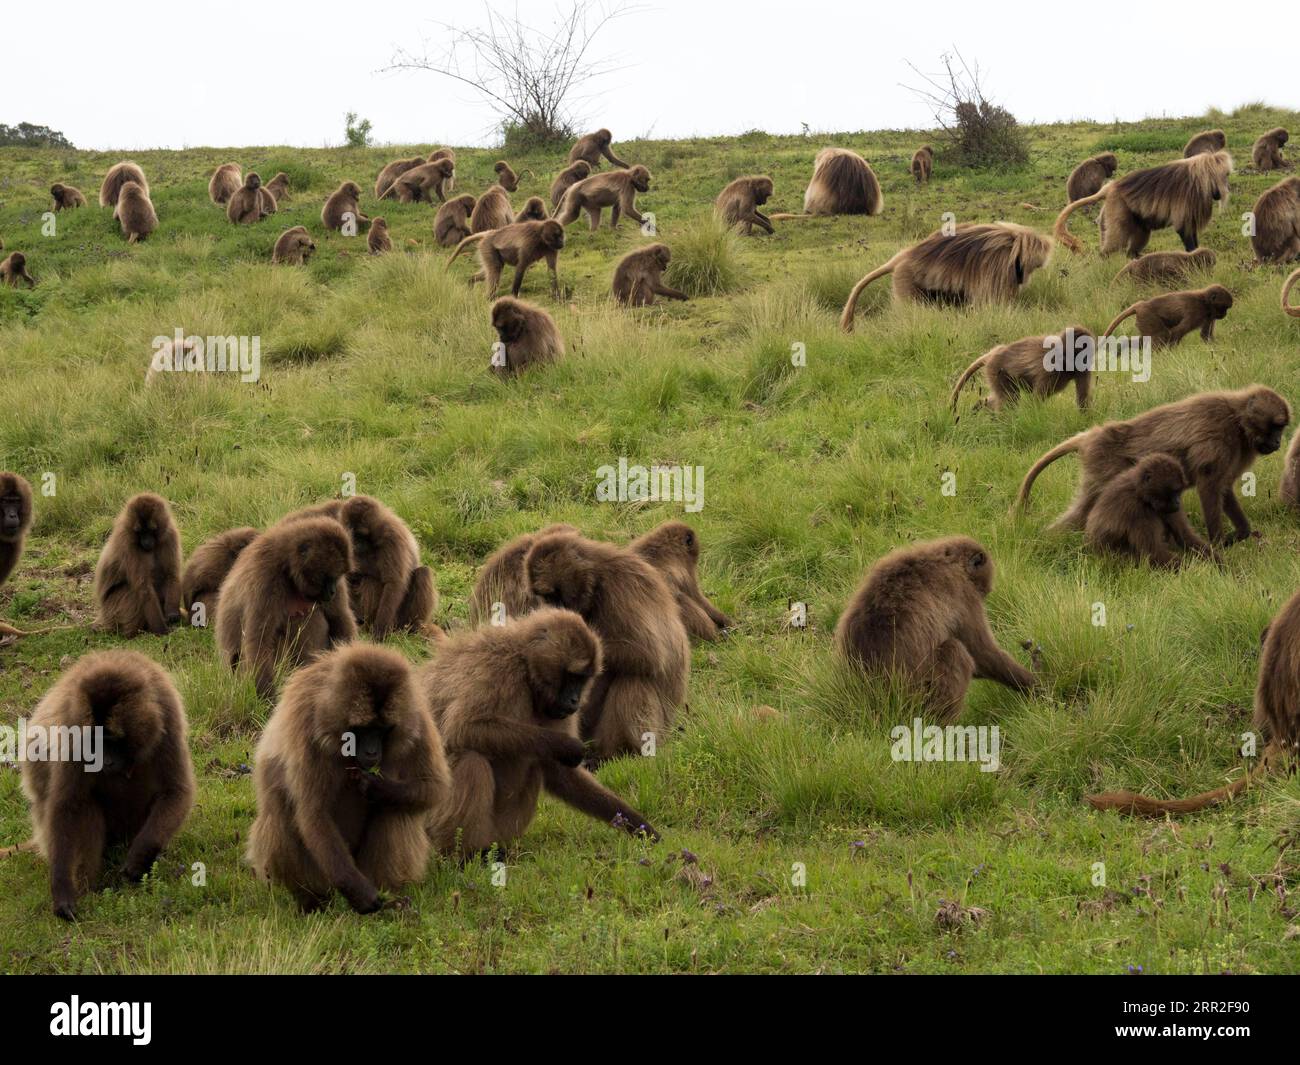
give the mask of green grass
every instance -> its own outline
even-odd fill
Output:
[[[0,617],[20,625],[59,619],[77,628],[0,648],[0,723],[14,724],[80,653],[119,642],[91,632],[90,571],[116,512],[130,493],[155,488],[173,501],[187,550],[227,526],[269,523],[291,508],[337,494],[347,473],[406,517],[438,579],[441,623],[462,627],[477,564],[508,536],[560,520],[620,540],[681,514],[680,506],[596,503],[596,468],[610,462],[704,465],[703,585],[740,626],[728,641],[697,647],[684,727],[653,759],[622,760],[601,771],[665,832],[660,846],[636,842],[545,799],[501,887],[486,867],[433,863],[410,912],[358,918],[342,904],[303,919],[285,892],[258,885],[240,859],[256,802],[247,768],[269,708],[219,666],[209,636],[191,631],[133,642],[172,670],[185,697],[200,788],[196,809],[145,885],[87,897],[75,928],[52,917],[44,866],[25,853],[0,863],[0,969],[9,972],[607,972],[1126,972],[1283,972],[1300,968],[1295,857],[1280,846],[1300,833],[1300,783],[1274,779],[1230,808],[1168,826],[1093,814],[1080,801],[1086,791],[1124,786],[1166,796],[1216,786],[1238,765],[1237,738],[1248,728],[1260,630],[1296,585],[1300,527],[1277,499],[1280,454],[1257,463],[1258,495],[1244,502],[1263,538],[1229,550],[1223,571],[1199,564],[1173,576],[1097,559],[1044,527],[1071,495],[1078,465],[1067,460],[1043,475],[1026,518],[1006,516],[1016,486],[1032,459],[1071,432],[1204,389],[1264,382],[1300,401],[1300,327],[1276,309],[1281,268],[1253,268],[1238,217],[1271,180],[1245,171],[1205,239],[1238,301],[1210,348],[1193,338],[1156,358],[1150,383],[1107,375],[1087,416],[1066,396],[994,417],[964,398],[957,422],[945,410],[952,379],[973,357],[996,343],[1078,322],[1100,329],[1137,291],[1111,281],[1121,261],[1060,252],[1013,306],[963,311],[889,305],[886,281],[867,291],[853,337],[837,331],[839,307],[854,279],[942,221],[1010,219],[1049,229],[1074,162],[1105,147],[1118,151],[1121,172],[1170,159],[1195,130],[1222,124],[1241,164],[1258,132],[1298,116],[1254,107],[1238,115],[1111,126],[1080,124],[1030,128],[1033,166],[1009,174],[960,172],[939,154],[932,184],[917,190],[906,167],[924,132],[835,136],[871,159],[886,191],[883,216],[779,222],[776,237],[720,238],[703,221],[719,188],[738,173],[771,173],[777,185],[771,211],[797,211],[821,136],[617,143],[619,154],[656,174],[641,202],[700,298],[627,312],[608,298],[614,259],[647,240],[634,225],[592,234],[575,224],[559,263],[568,298],[555,306],[538,267],[523,292],[554,311],[570,352],[558,366],[505,383],[488,372],[493,336],[471,261],[445,269],[428,206],[384,204],[397,253],[372,261],[361,240],[320,233],[319,205],[344,177],[370,188],[383,162],[425,147],[378,150],[259,148],[134,153],[152,183],[161,227],[145,245],[127,248],[106,210],[60,214],[57,236],[40,235],[50,181],[78,184],[92,200],[113,153],[0,150],[0,238],[28,255],[38,288],[0,291],[0,467],[55,479],[20,569],[0,592]],[[983,540],[999,567],[988,610],[1002,645],[1038,642],[1048,691],[1031,699],[976,681],[965,721],[1001,728],[1003,768],[891,762],[889,729],[913,716],[907,701],[836,666],[828,640],[841,608],[873,560],[902,542],[961,531]],[[188,332],[262,337],[262,382],[165,378],[145,389],[152,337]],[[272,221],[235,229],[205,197],[210,169],[227,160],[294,179],[293,197]],[[305,270],[269,266],[275,235],[298,223],[315,233],[320,252]],[[23,839],[28,823],[17,770],[0,768],[0,844]],[[460,151],[458,189],[481,191],[497,152]],[[538,154],[509,160],[534,172],[515,196],[543,194],[562,159]],[[935,920],[945,901],[989,911],[980,923],[952,931]],[[787,625],[789,600],[810,604],[806,631]],[[1095,231],[1077,216],[1072,229],[1095,249]],[[1106,604],[1108,626],[1091,625],[1093,603]],[[956,473],[957,496],[941,494],[943,473]]]

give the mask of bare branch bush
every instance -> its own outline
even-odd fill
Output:
[[[927,75],[909,61],[908,65],[927,84],[923,87],[907,86],[931,108],[935,119],[958,162],[967,167],[1000,169],[1024,166],[1029,160],[1028,142],[1024,130],[1009,111],[991,101],[985,93],[982,74],[977,63],[973,68],[967,64],[960,52],[955,49],[939,58],[945,70],[940,75]]]

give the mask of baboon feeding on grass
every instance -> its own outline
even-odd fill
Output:
[[[932,174],[933,164],[933,148],[929,145],[924,145],[913,154],[910,166],[910,172],[918,185],[928,183]]]
[[[180,620],[181,549],[179,536],[168,502],[153,493],[143,493],[130,499],[118,516],[97,564],[94,581],[98,628],[130,638],[144,631],[161,636]]]
[[[480,239],[478,254],[481,269],[470,281],[486,281],[487,299],[496,300],[501,274],[507,264],[515,267],[511,294],[518,298],[524,276],[531,264],[544,259],[550,272],[552,297],[559,299],[560,294],[557,270],[558,251],[565,246],[564,228],[554,219],[511,224],[489,232]],[[448,269],[466,245],[475,239],[472,235],[459,246],[448,263]]]
[[[470,217],[470,229],[472,234],[483,233],[508,226],[514,220],[513,211],[508,194],[499,186],[493,186],[484,192],[474,204]]]
[[[377,499],[362,494],[345,499],[337,509],[337,519],[348,533],[352,545],[353,562],[349,577],[350,603],[358,620],[369,627],[373,638],[379,642],[398,629],[419,634],[428,623],[437,605],[437,594],[431,569],[420,564],[419,546],[411,530],[401,518]]]
[[[87,205],[87,201],[83,193],[75,187],[55,182],[51,187],[50,191],[53,198],[53,206],[55,211],[83,207]]]
[[[495,624],[502,624],[509,619],[522,617],[544,604],[529,590],[524,569],[524,559],[534,542],[543,537],[554,534],[578,535],[579,530],[571,525],[560,523],[546,527],[539,532],[523,534],[506,543],[485,560],[476,580],[469,603],[469,618],[471,626],[478,627],[490,621]]]
[[[304,265],[317,248],[306,227],[297,226],[285,231],[277,240],[273,250],[272,262],[294,265]]]
[[[1140,283],[1175,284],[1185,282],[1195,270],[1212,270],[1217,262],[1216,252],[1206,248],[1199,248],[1194,252],[1176,251],[1153,252],[1145,254],[1128,262],[1116,275],[1116,282],[1126,278]]]
[[[639,306],[654,305],[658,296],[683,301],[688,300],[688,295],[662,283],[662,275],[669,267],[671,260],[671,252],[667,244],[657,243],[630,252],[618,262],[613,278],[612,291],[617,301],[622,305]]]
[[[347,235],[355,235],[361,226],[370,222],[369,218],[361,213],[359,206],[360,188],[355,182],[345,181],[328,198],[322,209],[321,218],[325,228],[343,232]],[[349,228],[353,231],[347,234],[345,227]]]
[[[1278,127],[1259,137],[1252,148],[1252,160],[1255,168],[1264,171],[1290,168],[1280,152],[1289,139],[1288,130]]]
[[[367,246],[370,255],[379,255],[391,252],[393,245],[389,234],[386,220],[382,217],[376,217],[372,219],[367,238]]]
[[[16,567],[23,553],[27,536],[33,521],[33,498],[30,484],[20,475],[7,471],[0,471],[0,586],[4,583]]]
[[[951,409],[956,413],[960,393],[970,379],[982,368],[992,395],[983,401],[995,412],[1018,400],[1020,393],[1030,393],[1040,398],[1048,398],[1074,383],[1078,408],[1084,409],[1089,405],[1096,346],[1095,335],[1083,326],[1071,326],[1059,334],[1030,336],[992,349],[971,363],[958,379],[951,396]],[[1060,352],[1061,369],[1048,369],[1046,364],[1052,351]]]
[[[554,320],[547,311],[532,304],[509,297],[502,297],[493,304],[491,315],[492,326],[498,335],[499,343],[494,352],[492,367],[496,373],[507,376],[521,371],[533,365],[553,362],[564,355],[564,344]]]
[[[245,178],[242,186],[230,196],[227,206],[227,218],[234,224],[252,224],[267,216],[266,195],[262,190],[260,175],[251,171]]]
[[[27,281],[29,288],[35,288],[36,281],[27,270],[26,258],[23,253],[15,251],[0,261],[0,282],[9,287],[17,287],[20,281]]]
[[[740,226],[744,235],[751,235],[755,224],[770,234],[775,233],[771,220],[757,209],[768,201],[774,192],[774,184],[771,178],[766,176],[740,177],[729,183],[719,195],[715,203],[715,211],[728,227]]]
[[[589,176],[592,172],[592,166],[584,160],[578,160],[570,165],[555,178],[549,190],[550,201],[553,208],[557,208],[569,188],[573,185]]]
[[[1287,262],[1300,258],[1300,177],[1288,177],[1264,192],[1255,203],[1253,210],[1255,225],[1251,240],[1257,258],[1264,262]]]
[[[474,196],[463,195],[446,201],[438,208],[433,225],[434,238],[439,245],[446,247],[454,247],[471,234],[470,218],[476,203]]]
[[[432,202],[435,197],[440,203],[445,202],[454,182],[454,162],[446,157],[424,163],[401,174],[392,182],[391,189],[400,203],[406,204],[414,202]]]

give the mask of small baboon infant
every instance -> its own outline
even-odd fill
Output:
[[[1193,485],[1178,461],[1167,453],[1154,453],[1147,456],[1130,469],[1111,480],[1103,489],[1088,515],[1085,526],[1085,541],[1094,548],[1127,556],[1138,562],[1145,560],[1158,567],[1178,568],[1183,550],[1189,550],[1208,558],[1216,558],[1214,550],[1191,529],[1181,505],[1181,496]]]

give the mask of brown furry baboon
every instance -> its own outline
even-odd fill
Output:
[[[1053,248],[1051,239],[1027,227],[1006,222],[987,224],[962,223],[949,235],[941,228],[919,243],[899,251],[891,259],[861,279],[851,291],[841,317],[842,330],[852,332],[856,303],[867,286],[879,277],[892,273],[892,294],[895,301],[932,301],[952,303],[1010,301],[1034,272],[1046,264]]]
[[[279,204],[288,196],[289,178],[287,173],[280,171],[271,180],[263,185],[262,190],[271,197],[271,210],[267,213],[276,213]]]
[[[98,610],[97,628],[131,638],[144,631],[163,636],[181,619],[180,606],[181,551],[179,535],[168,502],[159,496],[151,493],[142,493],[131,498],[119,514],[99,559],[94,576],[94,590]]]
[[[534,221],[545,221],[549,216],[545,203],[540,197],[534,196],[528,198],[522,208],[513,217],[513,222]]]
[[[494,372],[504,376],[515,374],[534,365],[552,363],[565,354],[565,347],[555,321],[547,311],[535,305],[509,297],[501,297],[492,305],[491,323],[499,338],[499,345],[494,352],[491,365]]]
[[[65,209],[79,208],[87,205],[87,201],[83,193],[75,187],[55,182],[51,187],[50,191],[53,198],[53,208],[56,212]]]
[[[113,216],[119,221],[120,227],[129,244],[134,244],[144,239],[157,228],[158,220],[154,208],[146,190],[134,181],[127,181],[120,188]]]
[[[538,538],[524,558],[524,569],[530,593],[550,605],[579,612],[600,639],[604,652],[604,667],[581,713],[581,735],[592,742],[595,761],[641,751],[649,732],[661,743],[672,727],[677,709],[686,697],[690,667],[690,643],[668,583],[642,557],[631,550],[563,533]]]
[[[558,522],[535,533],[523,534],[509,541],[487,558],[480,570],[469,601],[469,618],[471,626],[477,627],[485,623],[502,624],[507,620],[521,617],[542,606],[542,602],[529,590],[523,561],[532,545],[540,538],[557,534],[579,535],[579,530],[571,525]]]
[[[23,253],[15,251],[0,261],[0,282],[9,287],[17,287],[20,281],[26,281],[30,287],[35,288],[36,281],[27,270],[26,257]]]
[[[261,178],[256,172],[250,172],[245,178],[242,186],[230,195],[227,206],[228,220],[234,224],[252,224],[267,216],[265,196],[261,189]]]
[[[468,194],[448,200],[438,208],[433,225],[434,236],[437,243],[445,247],[454,247],[471,234],[470,217],[475,207],[476,199]]]
[[[564,227],[576,220],[581,212],[586,213],[592,232],[599,228],[603,208],[610,208],[610,227],[616,229],[623,213],[639,225],[646,221],[637,210],[635,204],[637,192],[644,193],[650,189],[651,175],[646,167],[638,165],[626,170],[608,172],[591,176],[570,187],[556,212],[555,219]]]
[[[454,150],[447,148],[440,148],[433,151],[428,155],[425,161],[430,162],[436,162],[443,159],[450,160],[454,165],[456,157]]]
[[[392,251],[393,245],[388,230],[386,219],[382,217],[371,218],[371,223],[367,238],[367,246],[370,255],[380,255]]]
[[[1214,544],[1232,542],[1223,536],[1222,517],[1225,511],[1235,527],[1237,541],[1246,539],[1252,530],[1234,490],[1243,473],[1250,469],[1257,456],[1276,453],[1291,416],[1290,406],[1278,393],[1257,384],[1241,390],[1203,393],[1152,409],[1128,421],[1108,422],[1075,435],[1042,456],[1027,473],[1016,498],[1020,507],[1026,505],[1032,485],[1044,468],[1065,455],[1078,452],[1083,472],[1078,493],[1068,510],[1051,527],[1083,527],[1103,488],[1146,455],[1163,451],[1178,460],[1198,491],[1209,540]]]
[[[985,613],[985,601],[992,588],[994,567],[984,546],[969,537],[956,536],[899,548],[874,564],[837,624],[834,636],[835,651],[868,674],[900,681],[923,697],[926,706],[944,725],[960,718],[971,678],[993,680],[1023,693],[1037,688],[1036,677],[998,646]]]
[[[620,304],[639,307],[653,305],[658,296],[684,301],[690,298],[684,293],[662,283],[662,275],[668,268],[671,261],[671,251],[666,244],[656,243],[629,252],[618,262],[613,276],[612,289],[615,298]]]
[[[1212,249],[1199,248],[1193,252],[1175,251],[1151,252],[1129,261],[1116,275],[1116,282],[1126,278],[1141,283],[1164,284],[1175,284],[1186,281],[1196,270],[1212,270],[1217,262],[1217,255]]]
[[[397,176],[390,187],[400,203],[433,202],[435,195],[439,203],[445,202],[453,184],[455,168],[452,159],[441,158],[433,162],[426,162]]]
[[[398,177],[429,161],[421,156],[406,159],[402,159],[391,162],[383,167],[377,177],[374,189],[374,194],[377,199],[395,198],[397,192],[391,187]]]
[[[259,694],[265,698],[273,695],[277,663],[295,667],[338,644],[351,642],[357,634],[346,579],[354,564],[348,532],[334,518],[316,517],[282,521],[259,536],[240,554],[219,591],[220,604],[215,638],[223,658],[232,669],[239,667],[252,674]]]
[[[1186,158],[1205,153],[1215,153],[1226,149],[1226,136],[1223,130],[1218,129],[1199,132],[1189,140],[1184,148],[1183,155]]]
[[[4,583],[16,567],[24,551],[27,536],[33,521],[33,497],[30,484],[19,474],[7,471],[0,471],[0,584]]]
[[[771,235],[775,231],[769,218],[758,210],[774,193],[774,182],[769,176],[749,176],[735,179],[724,188],[715,202],[715,211],[728,227],[740,226],[744,235],[752,235],[753,227],[757,225]]]
[[[272,263],[284,263],[292,265],[304,265],[317,248],[307,229],[303,226],[297,226],[283,232],[277,240],[273,250]]]
[[[676,600],[679,613],[689,635],[703,640],[715,640],[733,625],[732,619],[717,609],[700,589],[697,570],[700,551],[699,537],[690,526],[680,521],[668,521],[631,542],[628,549],[643,558],[663,577]]]
[[[557,255],[566,242],[563,227],[555,220],[513,223],[487,233],[480,237],[473,235],[460,243],[448,264],[448,269],[468,243],[479,240],[478,256],[481,268],[471,281],[485,280],[488,300],[496,300],[501,272],[506,264],[515,267],[511,295],[518,297],[526,271],[536,261],[545,260],[550,271],[552,296],[558,299],[560,295],[557,271]]]
[[[1089,406],[1097,339],[1090,330],[1076,324],[1056,334],[1030,336],[992,349],[972,362],[958,379],[951,396],[951,409],[956,413],[960,393],[970,379],[982,368],[991,393],[984,403],[997,412],[1017,401],[1021,393],[1030,393],[1042,399],[1054,395],[1074,383],[1077,407],[1082,410]],[[1059,356],[1060,368],[1048,369],[1051,355]]]
[[[517,191],[519,184],[519,175],[504,161],[497,161],[493,168],[500,186],[510,193]]]
[[[1281,308],[1286,315],[1293,317],[1300,317],[1300,307],[1290,305],[1289,300],[1289,295],[1292,288],[1300,279],[1300,268],[1291,273],[1284,283],[1281,292]]]
[[[64,752],[49,747],[46,758],[22,761],[22,786],[31,806],[33,837],[29,843],[0,851],[0,857],[19,850],[37,850],[47,859],[54,914],[65,920],[75,920],[78,898],[97,885],[106,849],[119,844],[127,846],[121,874],[128,882],[140,882],[183,823],[194,803],[195,785],[182,700],[167,672],[145,656],[124,649],[86,654],[67,670],[39,703],[28,725],[52,737],[67,735],[66,730],[95,737]]]
[[[259,208],[263,217],[278,213],[278,205],[276,197],[269,192],[266,185],[262,184],[257,191],[258,195]]]
[[[292,675],[260,739],[254,760],[258,813],[250,831],[246,858],[259,877],[288,888],[305,913],[321,908],[337,890],[357,913],[369,913],[382,908],[381,890],[394,891],[425,876],[430,846],[425,823],[448,800],[452,775],[425,696],[409,663],[398,653],[375,646],[357,645],[336,649]]]
[[[805,215],[818,215],[861,214],[871,216],[879,215],[883,209],[883,195],[879,181],[869,164],[858,154],[846,149],[828,147],[821,150],[816,157],[812,179],[805,192],[804,211]]]
[[[376,498],[356,494],[342,501],[337,510],[338,520],[348,532],[351,541],[353,562],[349,577],[350,603],[358,620],[369,627],[373,639],[380,642],[397,629],[417,633],[424,629],[436,608],[438,599],[432,571],[421,563],[418,543],[406,523]]]
[[[1151,338],[1153,348],[1162,348],[1176,345],[1189,333],[1199,329],[1205,343],[1213,341],[1215,322],[1224,318],[1233,304],[1233,297],[1227,288],[1217,284],[1201,289],[1170,293],[1136,302],[1125,309],[1107,327],[1102,336],[1112,336],[1120,324],[1131,315],[1135,315],[1139,335]]]
[[[203,607],[203,627],[211,628],[217,612],[220,588],[239,556],[261,534],[258,529],[251,527],[239,527],[224,532],[208,540],[193,552],[185,566],[180,585],[180,602],[189,616],[191,624],[196,624],[195,607],[201,603]]]
[[[1257,139],[1252,150],[1252,163],[1257,170],[1266,171],[1281,169],[1288,169],[1289,165],[1281,154],[1281,148],[1289,141],[1289,132],[1285,129],[1280,127],[1272,130]]]
[[[1287,262],[1300,258],[1300,177],[1288,177],[1264,192],[1255,203],[1253,210],[1255,231],[1251,238],[1256,257],[1261,261]]]
[[[233,195],[244,185],[241,165],[233,162],[220,165],[214,170],[209,183],[209,195],[212,202],[219,205],[227,204]]]
[[[912,158],[910,166],[910,171],[918,185],[928,183],[933,169],[933,147],[927,144],[917,149]]]
[[[479,197],[472,210],[470,218],[470,231],[475,234],[502,228],[513,222],[513,211],[508,194],[499,186],[492,186]]]
[[[591,175],[592,171],[591,165],[584,160],[580,159],[570,165],[555,178],[549,190],[550,201],[553,208],[557,208],[562,200],[564,195],[571,186]]]
[[[1146,246],[1153,231],[1172,226],[1181,238],[1186,251],[1196,251],[1200,231],[1210,222],[1215,202],[1226,202],[1229,194],[1228,178],[1232,170],[1232,158],[1226,151],[1200,154],[1151,168],[1134,171],[1106,185],[1096,193],[1071,202],[1057,217],[1053,235],[1073,251],[1081,251],[1082,245],[1068,232],[1068,218],[1077,209],[1104,200],[1100,215],[1100,250],[1103,255],[1123,251],[1130,257],[1137,257]]]
[[[360,188],[355,182],[345,181],[328,198],[322,209],[321,218],[326,228],[342,232],[346,224],[350,222],[359,230],[362,225],[369,223],[370,219],[361,212],[359,206]]]
[[[1153,453],[1144,457],[1135,465],[1112,479],[1100,492],[1085,524],[1085,541],[1095,549],[1125,556],[1136,562],[1147,560],[1154,566],[1178,569],[1183,551],[1190,550],[1209,559],[1215,557],[1215,551],[1191,529],[1181,505],[1181,497],[1192,485],[1178,460],[1165,453]]]
[[[149,185],[141,168],[134,163],[125,161],[114,165],[107,173],[101,185],[99,200],[100,207],[116,206],[122,186],[129,181],[135,182],[143,191],[147,198],[149,194]]]
[[[1100,190],[1103,185],[1114,173],[1117,167],[1117,158],[1113,152],[1105,152],[1087,159],[1076,166],[1067,179],[1067,204],[1094,194]]]
[[[612,135],[610,131],[603,128],[579,138],[570,151],[567,161],[572,164],[580,160],[585,161],[593,171],[599,168],[602,156],[617,167],[627,169],[629,165],[616,157],[612,152]]]
[[[465,859],[495,847],[504,848],[523,834],[535,816],[540,790],[607,824],[656,840],[659,834],[638,811],[603,786],[581,765],[585,752],[574,718],[591,703],[596,676],[602,676],[601,642],[579,615],[566,610],[542,609],[524,619],[454,637],[443,646],[435,660],[420,671],[419,682],[426,693],[445,744],[452,777],[451,799],[429,817],[428,831],[438,852]]]

